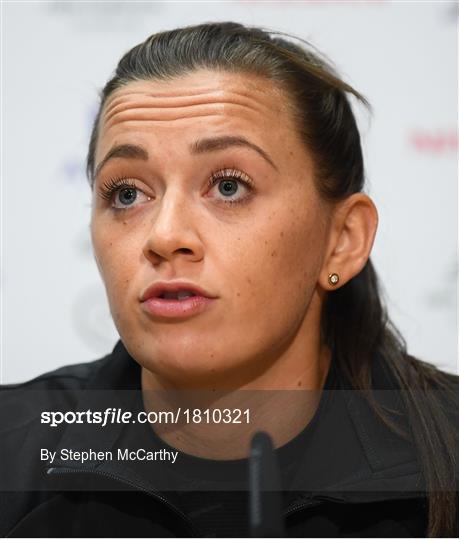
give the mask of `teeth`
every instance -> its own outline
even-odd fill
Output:
[[[194,293],[193,293],[186,291],[180,291],[177,295],[177,297],[180,301],[180,299],[189,297],[194,296]]]
[[[178,292],[164,292],[161,296],[162,298],[167,299],[176,299],[180,300],[191,296],[194,296],[194,293],[187,291],[180,291]]]

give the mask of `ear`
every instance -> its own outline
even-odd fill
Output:
[[[329,229],[329,241],[327,253],[319,277],[319,283],[323,289],[328,290],[337,289],[351,279],[361,271],[367,262],[373,245],[378,223],[378,213],[373,201],[365,194],[357,193],[336,204],[332,214],[331,225]],[[336,285],[329,284],[328,276],[334,273],[338,274],[339,280]]]

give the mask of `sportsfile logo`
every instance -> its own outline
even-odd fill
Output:
[[[62,424],[98,424],[104,427],[110,424],[147,423],[160,424],[177,423],[194,424],[250,424],[250,409],[230,408],[187,408],[179,407],[172,411],[140,411],[135,415],[130,411],[124,411],[119,408],[109,407],[102,411],[94,411],[90,409],[83,411],[42,411],[40,418],[41,424],[47,424],[51,427],[56,427]]]

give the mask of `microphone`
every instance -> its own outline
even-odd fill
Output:
[[[281,483],[280,472],[270,436],[264,432],[257,432],[252,439],[249,463],[249,528],[251,537],[285,537],[285,528],[282,514]]]

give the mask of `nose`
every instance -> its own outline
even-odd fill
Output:
[[[189,197],[178,189],[174,190],[167,190],[162,199],[155,208],[146,240],[144,246],[143,253],[149,261],[156,265],[166,260],[171,261],[177,257],[196,262],[203,258],[204,251],[202,242],[198,232],[197,224]]]

